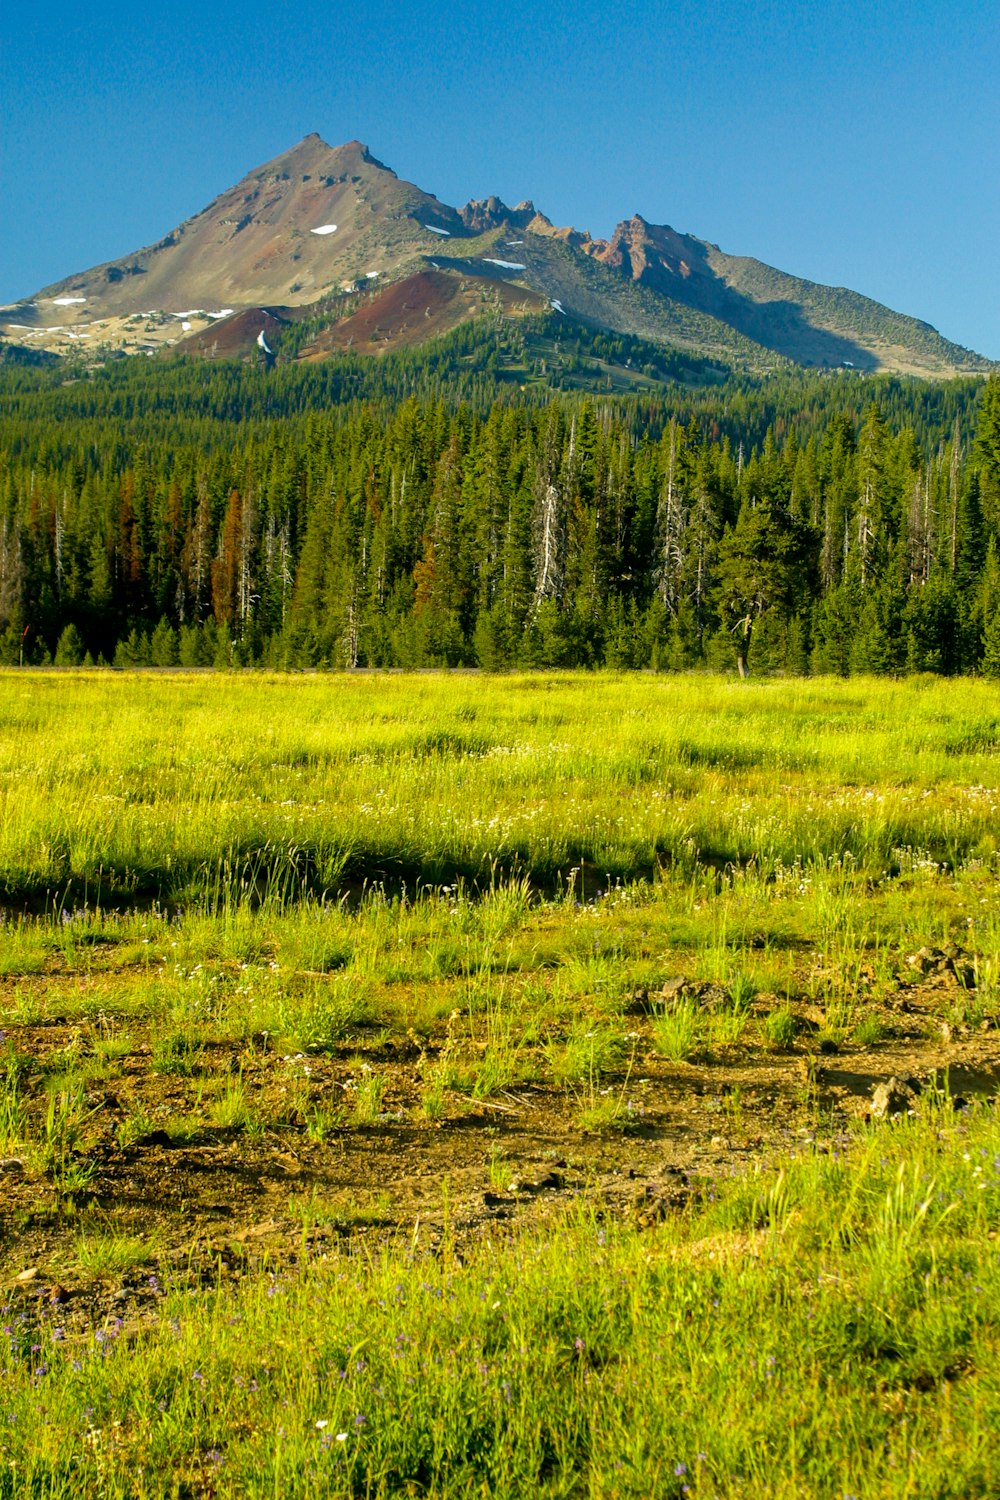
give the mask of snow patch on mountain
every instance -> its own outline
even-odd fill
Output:
[[[272,354],[273,352],[268,345],[266,339],[264,330],[262,329],[259,333],[257,339],[257,345],[267,354]]]
[[[450,231],[432,225],[424,224],[420,226],[437,235],[444,237],[450,237]]]
[[[316,235],[323,236],[329,235],[337,231],[337,224],[325,224],[312,229],[311,233]]]
[[[526,264],[511,262],[506,260],[487,257],[484,257],[485,262],[499,267],[514,271],[522,271],[526,269]]]
[[[55,306],[68,306],[85,303],[88,299],[84,296],[78,296],[74,297],[61,297],[52,299]]]

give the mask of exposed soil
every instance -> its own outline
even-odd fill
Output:
[[[459,1256],[473,1242],[557,1217],[575,1203],[647,1226],[779,1147],[830,1150],[849,1122],[869,1118],[879,1128],[876,1088],[894,1078],[887,1110],[920,1109],[928,1091],[946,1079],[953,1108],[995,1093],[1000,1082],[1000,1047],[991,1021],[973,1030],[935,1020],[956,982],[955,965],[939,956],[885,1007],[883,1040],[866,1047],[815,1042],[823,1016],[810,1005],[794,1006],[798,1037],[786,1053],[758,1044],[724,1049],[699,1062],[669,1063],[650,1047],[646,998],[640,991],[633,1006],[636,1042],[631,1070],[601,1080],[602,1098],[632,1102],[615,1127],[596,1134],[580,1127],[581,1089],[535,1082],[477,1099],[449,1092],[440,1120],[423,1116],[426,1074],[445,1042],[359,1033],[330,1055],[290,1056],[270,1051],[263,1036],[249,1050],[228,1042],[205,1046],[186,1076],[156,1070],[150,1037],[107,1064],[102,1078],[86,1083],[87,1133],[77,1159],[93,1171],[84,1189],[66,1197],[27,1159],[0,1162],[0,1246],[6,1283],[16,1295],[38,1299],[68,1330],[113,1317],[140,1319],[156,1306],[162,1279],[223,1280],[266,1268],[278,1270],[337,1242],[401,1237],[426,1251],[446,1240]],[[41,1066],[70,1047],[81,1065],[91,1056],[91,1027],[57,1020],[41,1026],[6,1025],[4,1043]],[[238,1128],[211,1124],[194,1107],[194,1089],[239,1079],[254,1122]],[[149,1247],[123,1269],[83,1269],[77,1251],[81,1235],[132,1238]],[[375,1073],[384,1086],[377,1120],[363,1125],[347,1107],[362,1076]],[[321,1140],[312,1138],[301,1110],[344,1111]],[[122,1124],[140,1112],[150,1127],[123,1146]],[[186,1135],[156,1124],[187,1119]],[[695,987],[699,1003],[713,1003],[708,986]],[[768,996],[754,1004],[766,1015]]]
[[[380,353],[388,349],[420,344],[430,337],[450,331],[465,319],[477,316],[499,303],[505,313],[544,310],[546,301],[537,294],[498,279],[434,270],[425,270],[386,287],[347,318],[323,330],[303,358],[320,358],[334,349],[351,348],[360,353]]]
[[[263,359],[266,354],[257,341],[262,333],[269,346],[273,346],[288,319],[265,308],[250,308],[218,320],[211,326],[190,334],[182,343],[183,353],[200,353],[213,358],[226,359],[252,357]]]

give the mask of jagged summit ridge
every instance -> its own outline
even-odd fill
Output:
[[[483,199],[472,199],[458,212],[466,228],[476,233],[480,233],[502,228],[525,228],[538,214],[532,201],[524,200],[511,209],[495,194]]]
[[[332,147],[315,131],[253,170],[155,243],[64,279],[0,314],[0,337],[59,352],[106,346],[150,353],[163,344],[228,350],[233,342],[205,333],[252,309],[312,317],[364,330],[362,349],[389,347],[403,317],[409,342],[447,330],[448,320],[502,307],[509,317],[541,307],[612,330],[761,367],[786,359],[807,365],[894,369],[933,376],[985,369],[989,362],[949,342],[922,320],[906,317],[846,289],[820,286],[633,213],[604,241],[572,226],[558,227],[527,197],[511,208],[497,195],[471,199],[459,210],[395,174],[358,139]],[[369,302],[396,283],[404,284],[400,295],[385,295],[373,317],[355,318],[359,296]],[[412,297],[430,296],[423,325]]]

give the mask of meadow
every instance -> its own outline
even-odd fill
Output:
[[[981,680],[735,680],[712,676],[6,672],[0,686],[0,1496],[433,1495],[962,1496],[998,1493],[1000,1246],[998,779],[1000,697]]]

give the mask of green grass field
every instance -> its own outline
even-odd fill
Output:
[[[714,677],[386,674],[327,676],[8,672],[0,680],[0,1495],[73,1496],[960,1496],[1000,1494],[1000,1246],[998,786],[1000,695],[984,682],[795,680],[745,684]]]
[[[588,869],[587,897],[607,882],[752,863],[762,875],[798,863],[816,865],[847,857],[882,875],[913,850],[956,866],[995,850],[997,792],[990,779],[1000,733],[1000,698],[988,683],[777,681],[742,687],[730,679],[657,677],[370,675],[351,677],[52,674],[3,678],[0,828],[0,879],[10,901],[69,898],[108,906],[156,896],[169,901],[240,898],[243,881],[276,897],[334,894],[347,882],[489,883],[493,874],[527,874],[540,889],[560,885],[573,867]]]

